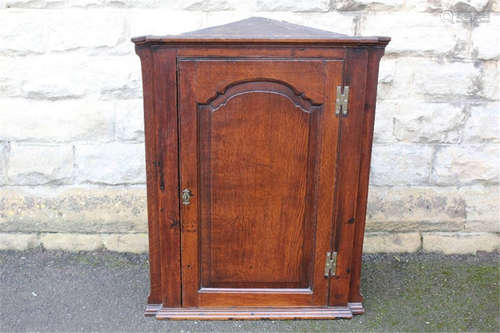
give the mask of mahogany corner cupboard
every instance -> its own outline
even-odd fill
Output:
[[[142,69],[145,124],[150,266],[150,293],[145,313],[160,319],[317,319],[348,318],[364,312],[360,290],[360,274],[379,61],[390,37],[353,37],[263,18],[250,19],[175,36],[133,38]]]

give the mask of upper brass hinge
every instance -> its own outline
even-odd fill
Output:
[[[349,86],[337,86],[336,102],[335,111],[335,112],[337,116],[341,114],[341,112],[343,116],[347,116],[348,112],[349,96]]]
[[[336,272],[337,258],[337,252],[327,252],[326,256],[325,267],[324,276],[328,278],[329,277],[335,276]]]

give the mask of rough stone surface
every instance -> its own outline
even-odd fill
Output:
[[[0,140],[11,141],[17,141],[44,142],[48,143],[57,142],[88,141],[111,141],[114,137],[114,108],[112,102],[89,99],[84,101],[74,100],[47,101],[43,100],[8,99],[1,99],[0,105]]]
[[[492,5],[491,7],[492,11],[496,12],[500,12],[500,2],[498,0],[494,0],[492,1]]]
[[[478,143],[489,142],[500,143],[500,102],[494,102],[471,106],[470,116],[465,125],[464,134],[464,142],[471,143]]]
[[[50,250],[82,251],[92,251],[97,250],[103,248],[103,242],[100,235],[96,234],[76,234],[54,233],[50,233],[46,234],[40,234],[40,242],[43,247]]]
[[[175,11],[160,9],[155,10],[135,10],[128,14],[128,21],[130,32],[130,36],[151,35],[177,34],[198,29],[205,27],[204,20],[207,14],[199,11]],[[239,19],[231,11],[231,16],[225,10],[221,16],[224,16],[228,22]],[[223,24],[223,22],[215,23],[216,24]]]
[[[281,11],[304,12],[319,12],[328,11],[329,7],[329,0],[276,0],[272,1],[266,0],[257,0],[256,2],[257,10],[268,11]]]
[[[363,251],[367,253],[381,252],[394,253],[415,252],[421,248],[421,241],[419,233],[366,233],[363,246]]]
[[[111,251],[120,252],[144,253],[148,252],[148,235],[143,233],[144,234],[105,234],[101,235],[102,240],[105,248]]]
[[[43,32],[42,22],[36,19],[35,15],[27,15],[23,13],[14,13],[0,12],[0,56],[4,55],[9,56],[24,55],[32,53],[39,54],[45,52],[45,42]]]
[[[384,102],[388,99],[396,99],[403,95],[407,94],[408,91],[397,89],[402,87],[399,86],[404,83],[406,88],[408,85],[408,79],[405,79],[405,77],[396,76],[397,72],[395,71],[397,70],[398,58],[383,57],[380,62],[379,67],[379,75],[377,91],[377,103]],[[394,84],[397,79],[397,85]],[[406,74],[409,72],[405,72]]]
[[[454,12],[479,12],[485,9],[488,4],[489,0],[448,0],[432,1],[426,2],[415,0],[410,0],[410,3],[418,3],[421,9],[432,10],[448,10]]]
[[[459,104],[453,105],[445,103],[416,103],[400,102],[397,106],[393,116],[394,134],[397,140],[408,142],[437,143],[459,143],[466,117],[464,110],[464,106]]]
[[[395,144],[393,145],[374,145],[372,153],[371,174],[371,183],[375,185],[415,185],[427,183],[431,168],[431,162],[433,150],[432,146],[407,144]]]
[[[100,233],[129,232],[143,233],[147,231],[146,190],[144,186],[139,187],[104,187],[100,188],[90,187],[86,188],[78,187],[61,188],[45,187],[30,188],[22,187],[0,188],[0,232],[26,232]]]
[[[372,10],[385,10],[397,8],[402,6],[404,2],[403,0],[337,0],[332,2],[332,3],[336,9],[342,11],[365,10],[367,9]]]
[[[77,145],[75,149],[75,156],[77,168],[77,179],[80,183],[117,184],[141,184],[145,183],[145,149],[144,144],[111,143],[99,145]]]
[[[5,91],[8,97],[22,97],[28,99],[46,99],[50,100],[67,99],[78,99],[87,96],[99,96],[107,99],[142,98],[140,78],[140,62],[137,56],[124,57],[98,56],[87,56],[80,54],[65,55],[63,52],[51,55],[19,57],[13,58],[8,61],[0,61],[0,92]],[[80,100],[81,105],[85,106],[85,100]]]
[[[463,184],[484,183],[499,183],[500,145],[495,145],[452,145],[442,146],[438,148],[434,162],[434,166],[431,178],[434,183],[441,185]]]
[[[362,18],[360,35],[376,35],[391,36],[392,40],[386,50],[386,54],[395,54],[411,52],[415,54],[443,54],[464,55],[466,50],[465,46],[466,40],[466,29],[461,25],[443,22],[439,16],[431,13],[423,13],[407,12],[399,15],[383,12],[379,14],[365,15]],[[436,33],[439,29],[441,33]]]
[[[17,250],[21,251],[29,249],[40,245],[40,243],[37,234],[8,233],[0,233],[0,250]]]
[[[7,8],[25,8],[42,9],[55,8],[62,7],[64,4],[64,0],[5,0]]]
[[[121,49],[124,52],[130,52],[130,48],[125,38],[126,26],[123,14],[118,12],[102,11],[83,12],[79,11],[65,11],[63,15],[60,11],[55,11],[48,14],[46,23],[48,40],[47,41],[47,46],[50,51],[70,51],[82,48],[93,48],[97,49],[106,48],[112,48],[114,53],[118,53]],[[78,29],[73,28],[77,25]]]
[[[397,114],[396,110],[398,109],[399,101],[379,100],[376,106],[376,112],[374,134],[374,143],[392,143],[396,141],[394,134],[394,123],[395,115]]]
[[[383,59],[381,63],[381,80],[379,80],[379,95],[381,99],[401,99],[422,103],[426,101],[444,102],[457,101],[469,97],[492,94],[492,88],[487,88],[483,78],[487,75],[493,75],[487,71],[494,68],[485,69],[486,64],[479,66],[471,61],[451,62],[441,58],[402,56],[395,59],[393,58]],[[494,84],[487,79],[488,84]]]
[[[399,0],[256,0],[248,1],[226,0],[0,0],[0,233],[22,237],[12,247],[24,248],[40,243],[41,237],[31,242],[34,233],[47,235],[49,244],[70,250],[107,247],[120,251],[142,252],[145,248],[144,235],[147,231],[142,92],[140,62],[129,39],[133,36],[175,34],[256,16],[261,16],[351,35],[388,35],[392,38],[380,65],[367,228],[372,251],[394,251],[389,245],[399,239],[408,239],[409,245],[401,251],[419,250],[417,232],[430,236],[444,231],[452,236],[459,233],[492,235],[499,232],[500,98],[500,50],[495,42],[500,20],[499,1],[479,0],[441,0],[437,1]],[[93,240],[87,247],[81,243],[85,234]],[[58,243],[57,235],[63,233],[66,238]],[[76,239],[74,247],[67,237]]]
[[[367,213],[367,231],[392,231],[396,232],[423,231],[462,231],[467,217],[467,197],[455,187],[445,187],[439,188],[427,186],[423,187],[408,187],[404,186],[388,187],[370,186]]]
[[[138,99],[136,100],[129,100],[117,101],[115,106],[116,122],[116,138],[125,141],[135,141],[144,142],[144,126],[143,103],[142,99]]]
[[[7,164],[8,148],[8,144],[4,143],[0,143],[0,185],[2,185],[6,184],[7,180]]]
[[[472,62],[453,62],[441,61],[443,62],[415,59],[414,66],[411,66],[413,77],[411,88],[415,93],[435,99],[441,97],[458,95],[467,96],[473,96],[478,90],[477,83],[480,76],[480,69]],[[404,66],[404,63],[400,63],[399,66]]]
[[[442,232],[438,233],[423,233],[423,250],[427,252],[441,252],[445,254],[453,254],[455,253],[460,254],[475,253],[478,251],[485,251],[490,252],[500,250],[500,237],[498,234],[490,233],[447,233]]]
[[[11,144],[10,148],[7,175],[9,185],[39,185],[52,183],[53,184],[64,184],[71,181],[73,174],[73,147],[70,145],[60,145],[56,146],[38,145]]]
[[[488,186],[476,185],[474,186],[460,188],[459,192],[466,202],[466,207],[467,221],[465,225],[465,231],[471,232],[475,231],[494,232],[500,232],[500,188],[497,186]]]
[[[168,1],[172,3],[169,5],[176,9],[180,9],[196,11],[222,11],[233,10],[237,8],[238,1],[232,0],[173,0],[175,1]]]
[[[22,97],[28,99],[67,99],[82,98],[90,89],[82,78],[82,71],[75,71],[75,68],[82,68],[83,64],[77,58],[60,55],[48,56],[44,55],[40,56],[31,56],[13,58],[8,61],[0,61],[0,82],[4,81],[3,90],[7,92],[6,96],[15,97]]]
[[[476,88],[478,97],[481,97],[488,100],[496,101],[500,100],[500,61],[488,61],[481,64],[481,76],[477,81]]]
[[[500,31],[500,15],[488,15],[488,22],[484,22],[482,23],[472,31],[471,40],[472,38],[473,51],[476,56],[481,59],[498,59],[500,56],[500,48],[498,43],[494,42],[491,35],[489,31]]]
[[[85,63],[83,71],[86,75],[84,79],[90,93],[100,94],[103,98],[110,99],[115,99],[142,98],[142,91],[140,65],[139,59],[135,56],[129,57],[100,57],[88,58],[92,60]]]

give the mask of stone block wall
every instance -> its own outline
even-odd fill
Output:
[[[500,246],[500,192],[499,179],[500,151],[500,51],[498,35],[500,30],[500,3],[494,0],[202,0],[0,0],[0,249],[24,249],[41,245],[48,249],[80,250],[147,251],[147,225],[141,80],[139,59],[134,53],[130,37],[145,34],[173,34],[254,16],[261,16],[353,35],[387,35],[393,37],[381,64],[365,250],[369,252],[392,252],[437,251],[447,253],[473,253],[477,251],[496,251]]]

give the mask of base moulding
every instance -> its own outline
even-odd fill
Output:
[[[249,307],[205,308],[168,308],[164,307],[160,304],[151,304],[147,305],[144,316],[153,316],[158,319],[181,320],[253,320],[265,319],[280,320],[305,319],[327,319],[346,318],[350,319],[353,315],[365,313],[362,303],[357,302],[355,303],[350,303],[346,306],[316,307],[277,307],[273,308],[265,307]]]

